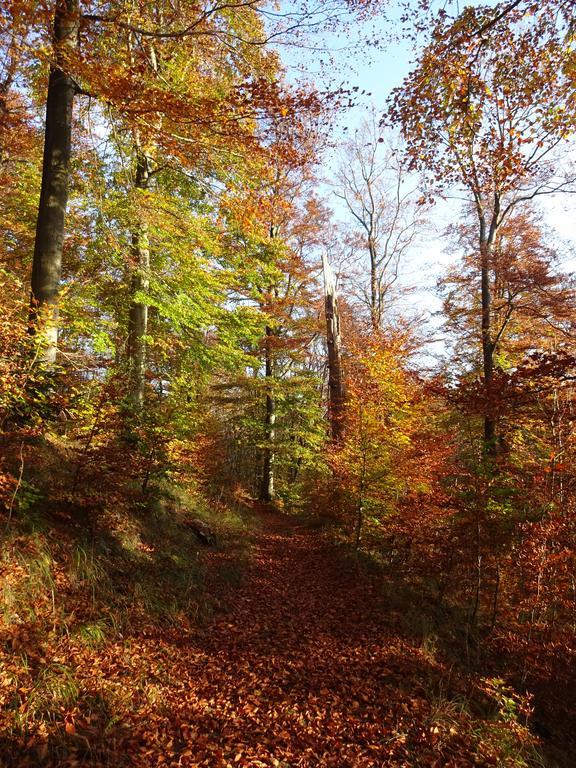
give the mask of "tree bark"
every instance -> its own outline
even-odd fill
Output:
[[[370,261],[370,309],[371,323],[373,330],[378,330],[381,322],[381,299],[378,284],[378,269],[376,244],[371,233],[368,238],[368,249]]]
[[[146,346],[146,339],[148,328],[148,305],[139,300],[138,294],[147,292],[149,288],[150,254],[148,230],[145,221],[140,221],[132,233],[131,253],[133,262],[130,286],[131,301],[129,310],[128,327],[129,391],[129,403],[134,414],[140,413],[144,405],[145,380],[147,351]],[[142,148],[138,146],[136,156],[135,185],[137,190],[145,191],[148,187],[150,178],[149,161]]]
[[[490,277],[490,265],[491,247],[489,243],[482,244],[481,265],[481,322],[483,369],[486,405],[486,410],[484,418],[484,443],[487,454],[492,456],[495,452],[495,421],[491,412],[493,403],[494,347],[491,334],[491,300]]]
[[[58,0],[54,18],[53,39],[55,58],[50,70],[46,106],[45,133],[41,189],[37,221],[31,283],[31,302],[29,328],[31,334],[41,333],[44,341],[43,360],[51,365],[55,362],[57,350],[59,289],[61,277],[65,219],[68,197],[71,144],[73,99],[78,86],[67,72],[68,60],[78,48],[79,18],[79,0]]]
[[[494,362],[495,344],[492,337],[492,320],[491,316],[492,290],[490,283],[490,272],[492,268],[493,251],[500,224],[500,203],[498,195],[495,195],[494,205],[489,226],[482,212],[479,217],[480,229],[479,234],[481,277],[481,332],[485,403],[484,427],[483,434],[484,450],[487,456],[493,457],[496,453],[496,425],[493,413],[494,399],[493,383],[494,375]]]
[[[10,120],[10,110],[8,102],[9,95],[14,83],[17,70],[19,55],[16,37],[13,32],[12,38],[8,44],[3,56],[4,59],[2,69],[3,69],[2,78],[0,81],[0,171],[7,162],[10,156],[10,148],[7,144],[8,137],[5,135],[6,125]]]
[[[341,441],[344,431],[344,406],[345,396],[341,360],[340,320],[338,308],[335,283],[327,257],[323,254],[323,263],[325,294],[325,310],[328,363],[328,390],[329,394],[328,411],[333,443]]]
[[[267,325],[266,332],[265,374],[267,385],[265,419],[265,444],[263,456],[263,472],[260,496],[261,501],[269,502],[274,499],[275,493],[274,483],[275,479],[275,453],[274,446],[275,436],[276,406],[272,388],[274,376],[274,364],[270,341],[274,331]]]

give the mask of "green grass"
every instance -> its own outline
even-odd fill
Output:
[[[51,720],[60,719],[62,711],[70,709],[77,701],[80,691],[72,669],[63,663],[52,663],[42,668],[37,677],[32,691],[26,703],[26,715],[34,719]]]
[[[97,648],[105,644],[108,638],[112,633],[112,623],[104,617],[95,621],[80,625],[76,628],[75,633],[76,637],[85,645],[90,648]]]

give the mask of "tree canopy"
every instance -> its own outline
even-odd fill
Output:
[[[488,4],[384,3],[343,0],[320,4],[173,0],[13,0],[0,7],[0,549],[0,681],[1,765],[155,765],[266,768],[285,766],[571,766],[573,758],[576,495],[576,304],[573,250],[555,225],[573,203],[576,96],[573,2],[518,0]],[[359,36],[354,52],[378,58],[394,38],[412,44],[412,61],[390,94],[353,84],[350,45]]]

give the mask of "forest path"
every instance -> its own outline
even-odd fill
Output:
[[[201,636],[188,638],[172,648],[169,680],[156,676],[171,688],[168,699],[179,702],[176,709],[170,704],[138,735],[139,750],[152,766],[163,747],[165,764],[219,768],[230,766],[270,767],[333,766],[340,768],[428,765],[472,765],[461,758],[452,762],[449,754],[458,755],[458,737],[451,735],[452,747],[436,764],[439,730],[431,726],[430,692],[437,694],[446,671],[418,646],[401,636],[382,600],[378,582],[356,572],[356,568],[317,532],[290,523],[275,513],[262,513],[262,529],[255,537],[253,555],[245,579],[227,598],[227,609],[215,617]],[[158,662],[166,674],[166,644]]]

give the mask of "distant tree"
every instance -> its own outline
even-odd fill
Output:
[[[386,307],[392,289],[398,278],[400,261],[415,240],[418,223],[413,184],[408,178],[406,162],[392,145],[389,137],[383,137],[375,115],[371,119],[365,121],[343,148],[342,160],[336,176],[336,196],[342,200],[351,218],[352,227],[345,238],[353,261],[360,273],[358,281],[361,301],[368,308],[372,329],[381,328]],[[364,277],[366,260],[368,264],[368,286]]]
[[[390,519],[410,490],[412,480],[416,481],[420,468],[414,457],[413,439],[421,426],[424,412],[419,380],[403,366],[411,350],[413,340],[402,334],[392,335],[370,329],[368,334],[349,321],[347,325],[346,350],[346,382],[345,429],[340,441],[335,444],[330,459],[346,510],[353,523],[353,536],[356,547],[360,547],[366,528],[376,531]]]

